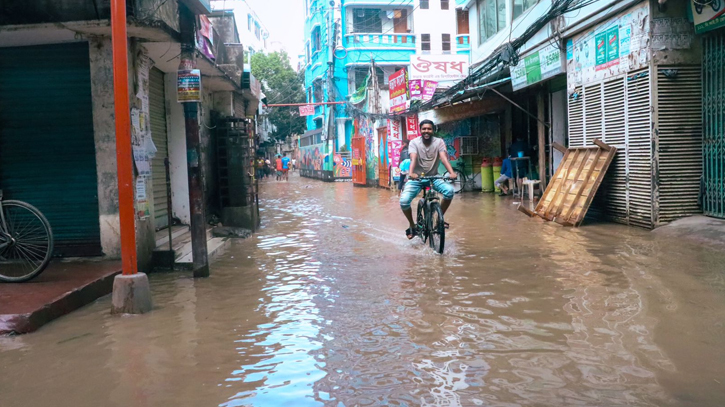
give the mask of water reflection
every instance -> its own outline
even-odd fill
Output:
[[[145,406],[167,405],[272,406],[479,406],[570,405],[604,406],[723,405],[725,390],[715,381],[725,376],[725,352],[721,346],[723,330],[723,254],[664,242],[641,230],[606,224],[570,229],[529,219],[516,212],[510,200],[471,194],[457,197],[447,218],[451,223],[446,253],[441,257],[419,242],[405,240],[396,196],[387,191],[293,179],[290,183],[263,183],[263,229],[251,239],[235,242],[213,265],[211,279],[194,280],[181,273],[151,275],[156,310],[144,316],[120,318],[109,316],[107,298],[24,337],[0,339],[0,406],[46,405],[63,397],[74,405]]]

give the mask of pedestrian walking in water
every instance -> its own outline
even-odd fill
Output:
[[[291,161],[289,157],[288,158],[286,153],[283,153],[283,156],[281,160],[282,162],[282,167],[283,177],[285,181],[288,181],[288,177],[290,161]]]
[[[276,180],[279,181],[282,179],[283,173],[283,164],[282,159],[280,155],[277,155],[276,162],[275,160],[276,168]]]

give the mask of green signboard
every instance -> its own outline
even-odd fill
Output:
[[[596,62],[595,66],[596,70],[604,69],[619,63],[620,53],[620,49],[619,45],[620,41],[619,34],[619,25],[615,25],[602,32],[595,35],[595,50]]]
[[[523,57],[518,65],[510,67],[512,85],[513,89],[517,90],[542,81],[564,72],[563,63],[560,49],[555,46],[548,46]]]
[[[690,0],[692,18],[695,26],[695,32],[699,34],[725,26],[725,13],[723,13],[723,3],[719,0],[708,2],[700,0]]]

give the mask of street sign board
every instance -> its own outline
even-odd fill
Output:
[[[400,70],[389,76],[389,87],[390,109],[391,112],[399,112],[405,110],[408,97],[408,83],[407,72],[405,68]]]
[[[441,55],[425,55],[417,54],[410,57],[410,79],[418,79],[441,82],[442,81],[458,81],[464,79],[468,76],[469,68],[469,57],[466,55],[451,55],[447,54]]]
[[[691,0],[690,5],[696,33],[699,34],[725,26],[725,8],[720,0],[708,2],[700,0]]]
[[[300,116],[304,117],[305,116],[310,116],[315,114],[315,109],[313,105],[305,105],[299,107],[299,112]]]
[[[559,48],[555,46],[550,45],[524,56],[519,60],[519,64],[511,67],[511,80],[513,89],[518,90],[550,78],[558,74],[565,72],[564,59]]]

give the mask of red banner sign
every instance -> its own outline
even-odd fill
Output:
[[[300,116],[310,116],[315,114],[315,109],[313,105],[305,105],[299,107],[299,112]]]
[[[411,140],[420,136],[417,116],[406,116],[406,131],[408,140]]]
[[[405,110],[408,97],[408,81],[406,69],[402,69],[389,76],[389,87],[390,109],[391,112],[397,112]]]

